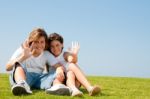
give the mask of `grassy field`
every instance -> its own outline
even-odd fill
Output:
[[[33,90],[33,94],[31,95],[17,96],[13,96],[13,95],[10,90],[11,89],[9,83],[9,78],[7,74],[0,74],[0,99],[61,99],[79,99],[77,98],[94,99],[92,98],[97,99],[150,99],[150,78],[136,78],[118,77],[110,77],[92,76],[88,76],[88,80],[93,84],[95,84],[100,85],[102,89],[102,93],[96,96],[89,96],[86,90],[85,90],[82,86],[80,90],[83,91],[84,95],[83,97],[79,97],[63,96],[58,96],[46,94],[43,90]]]

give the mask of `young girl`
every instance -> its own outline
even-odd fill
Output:
[[[63,52],[63,39],[61,35],[60,37],[60,35],[56,33],[53,33],[49,35],[48,39],[49,49],[50,51],[55,57],[59,62],[60,63],[65,67],[66,77],[67,75],[66,84],[67,86],[72,89],[72,96],[81,96],[84,94],[78,89],[80,85],[79,86],[79,82],[85,87],[91,96],[98,94],[100,91],[100,87],[96,86],[91,86],[91,85],[88,81],[85,76],[76,63],[77,61],[77,55],[79,48],[78,44],[76,43],[74,44],[76,45],[71,48],[71,53],[65,52]]]
[[[35,88],[46,89],[50,88],[52,83],[56,76],[54,69],[52,70],[51,68],[51,72],[47,74],[43,74],[44,68],[46,64],[47,64],[53,67],[53,68],[57,68],[56,72],[58,73],[56,74],[63,73],[60,65],[56,63],[58,63],[58,62],[49,52],[44,49],[46,49],[47,41],[47,36],[46,32],[42,29],[41,28],[37,28],[30,33],[27,43],[22,45],[13,55],[12,57],[8,62],[6,66],[6,70],[9,71],[13,70],[12,74],[10,76],[10,80],[12,87],[12,92],[14,95],[31,94],[32,92],[30,89],[30,87]],[[62,94],[69,94],[70,91],[68,87],[63,86],[63,90]],[[59,80],[62,81],[63,77],[57,77],[58,82]],[[63,93],[64,92],[66,93]]]

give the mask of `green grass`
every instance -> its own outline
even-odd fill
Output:
[[[79,89],[84,92],[84,96],[80,98],[91,99],[95,98],[100,99],[150,99],[150,78],[136,78],[118,77],[110,77],[92,76],[88,76],[88,80],[93,84],[91,85],[96,85],[94,84],[100,85],[102,89],[102,93],[97,95],[98,96],[89,96],[86,90],[82,87]],[[63,96],[59,96],[46,94],[43,90],[33,90],[33,94],[32,95],[16,96],[15,96],[11,93],[8,74],[0,74],[0,99],[36,99],[70,99],[70,98],[74,99],[78,99],[80,97]]]

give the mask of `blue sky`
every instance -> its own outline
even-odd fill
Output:
[[[20,45],[25,39],[33,28],[37,27],[41,27],[45,29],[48,34],[55,32],[60,33],[64,37],[65,41],[65,49],[71,44],[71,41],[77,41],[80,43],[81,47],[79,54],[79,61],[78,63],[86,75],[110,76],[137,77],[146,77],[150,78],[150,12],[150,1],[148,0],[37,0],[27,0],[23,1],[17,0],[9,1],[11,0],[0,0],[0,28],[1,26],[0,32],[1,36],[0,41],[1,48],[0,53],[0,72],[5,72],[5,65],[13,53]]]

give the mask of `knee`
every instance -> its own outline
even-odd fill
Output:
[[[69,70],[72,70],[76,68],[76,65],[74,63],[70,63],[68,67]]]
[[[17,62],[16,64],[15,62],[15,69],[23,69],[21,65],[19,65],[21,64]]]
[[[17,74],[18,76],[18,72],[20,74],[25,74],[24,68],[20,65],[16,65],[15,67],[14,74]]]
[[[68,71],[67,74],[67,78],[72,77],[74,77],[74,73],[72,71]]]
[[[16,66],[15,69],[15,71],[24,71],[22,67],[20,66]]]

